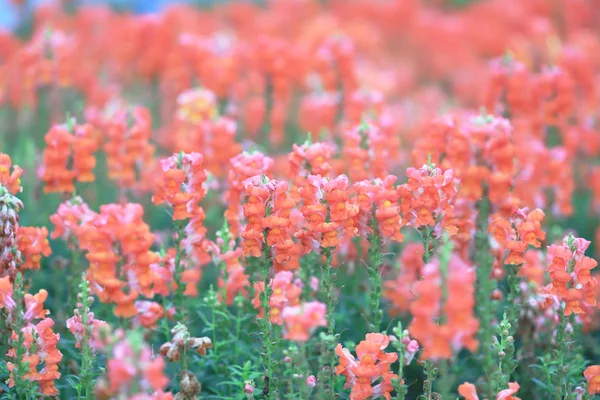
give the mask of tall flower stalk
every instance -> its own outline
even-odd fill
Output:
[[[492,278],[493,258],[491,251],[488,233],[488,229],[490,210],[490,202],[487,195],[487,192],[484,187],[484,193],[482,198],[478,204],[478,214],[476,222],[475,247],[475,251],[474,260],[478,266],[477,270],[476,293],[477,314],[481,327],[479,331],[479,338],[481,351],[480,360],[484,377],[488,377],[483,390],[490,399],[494,394],[494,388],[489,378],[493,376],[496,367],[494,357],[492,345],[494,311],[493,313],[492,293],[495,288],[495,282]]]
[[[370,295],[370,306],[371,318],[369,324],[370,332],[378,332],[380,328],[383,312],[380,307],[380,301],[382,290],[381,276],[382,254],[381,248],[382,246],[382,239],[379,230],[375,209],[374,209],[371,221],[371,231],[369,235],[369,246],[368,253],[369,257],[368,270],[371,283],[372,283]]]
[[[175,254],[173,277],[176,284],[174,299],[176,306],[176,316],[178,321],[183,321],[185,317],[184,303],[186,288],[186,271],[184,259],[191,258],[198,268],[206,257],[209,245],[206,236],[206,230],[203,224],[205,213],[199,203],[206,195],[204,184],[207,178],[203,165],[203,156],[198,153],[185,154],[181,152],[161,161],[161,173],[156,182],[156,190],[152,200],[155,205],[166,204],[172,208],[172,218],[175,225],[175,234],[174,238]]]

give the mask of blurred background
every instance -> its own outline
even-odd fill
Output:
[[[177,2],[185,2],[187,1],[167,0],[82,0],[78,4],[107,4],[122,9],[128,9],[140,13],[146,13],[159,12],[166,4]],[[0,28],[7,29],[15,29],[18,19],[18,8],[14,5],[26,3],[28,9],[50,1],[51,0],[0,0]],[[221,2],[227,0],[192,0],[187,2],[192,2],[198,4],[210,5],[212,3]]]

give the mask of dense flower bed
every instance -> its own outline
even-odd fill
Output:
[[[589,399],[600,392],[600,360],[597,262],[593,259],[600,201],[600,133],[598,123],[600,68],[600,3],[595,0],[483,0],[460,6],[455,2],[415,0],[272,0],[256,4],[234,0],[205,9],[175,4],[156,15],[139,16],[66,0],[42,6],[14,32],[0,32],[0,354],[0,394],[15,399],[375,399]]]

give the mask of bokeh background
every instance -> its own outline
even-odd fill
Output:
[[[163,0],[86,0],[79,3],[82,4],[106,4],[123,9],[128,9],[140,13],[148,13],[159,12],[166,4],[183,1]],[[0,0],[0,27],[4,29],[14,29],[17,24],[18,19],[18,15],[12,1],[10,0]],[[27,0],[28,8],[31,8],[49,1],[50,0]],[[223,0],[197,0],[193,1],[187,1],[188,3],[192,2],[196,4],[207,4],[225,1]]]

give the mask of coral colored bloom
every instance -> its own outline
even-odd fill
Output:
[[[502,390],[497,394],[496,399],[497,400],[520,400],[518,397],[514,396],[520,388],[520,384],[513,382],[509,382],[508,384],[509,388],[507,389]]]
[[[477,394],[475,385],[474,385],[470,383],[466,382],[458,386],[458,392],[460,396],[464,397],[465,400],[479,400],[479,398]]]
[[[22,170],[19,166],[12,166],[12,161],[9,155],[0,152],[0,185],[6,187],[8,191],[15,195],[21,191],[21,180]],[[13,170],[11,172],[11,165]]]
[[[99,382],[96,388],[98,397],[106,396],[111,397],[117,395],[138,396],[164,390],[170,382],[164,373],[165,363],[162,357],[154,357],[152,351],[148,345],[143,342],[141,336],[135,333],[131,333],[126,336],[117,340],[107,357],[107,373]]]
[[[13,287],[10,276],[6,276],[1,278],[0,279],[0,306],[7,309],[9,312],[13,309],[16,304],[13,298]]]
[[[283,309],[282,316],[285,328],[284,339],[303,342],[308,341],[313,331],[318,327],[322,327],[327,326],[327,322],[325,318],[326,312],[326,308],[325,304],[314,301],[294,306],[288,306]]]
[[[49,257],[52,252],[47,238],[48,236],[48,231],[46,227],[39,228],[35,227],[19,227],[17,234],[17,244],[21,252],[25,259],[25,263],[20,267],[24,269],[39,269],[40,267],[41,256]]]
[[[55,334],[52,328],[54,321],[47,317],[35,325],[31,324],[21,329],[25,339],[23,345],[26,350],[25,358],[29,363],[29,371],[23,378],[38,382],[41,394],[48,396],[56,396],[59,392],[54,383],[61,375],[58,369],[58,365],[62,359],[63,355],[56,347],[60,338],[60,334]],[[13,372],[16,366],[13,362],[8,362],[7,367],[11,374],[11,376],[8,382],[9,387],[14,387]],[[14,360],[16,356],[16,349],[11,348],[6,355]],[[17,340],[16,332],[13,332],[13,340]],[[16,360],[16,362],[21,362],[24,360]]]
[[[100,335],[109,330],[108,324],[104,321],[96,319],[93,312],[89,312],[87,318],[87,327],[84,327],[82,317],[78,312],[66,321],[66,327],[75,337],[75,346],[79,349],[83,341],[84,337],[88,336],[88,344],[92,350],[97,351],[104,347],[100,339]]]
[[[586,307],[597,305],[596,298],[592,294],[597,286],[597,279],[592,277],[590,271],[597,266],[597,261],[584,255],[590,242],[570,235],[564,238],[562,245],[552,245],[548,247],[547,253],[550,264],[548,268],[551,282],[537,291],[546,298],[545,306],[564,304],[564,312],[566,316],[573,314],[581,315],[586,313]]]
[[[302,288],[294,283],[294,276],[292,272],[288,271],[281,271],[275,275],[268,285],[272,288],[270,302],[270,319],[272,323],[280,325],[283,324],[282,312],[287,307],[299,305],[299,297],[302,292]],[[261,300],[261,294],[264,289],[264,284],[258,281],[255,285],[255,295],[253,301],[253,306],[259,310],[259,318],[263,318],[264,312]]]
[[[346,378],[345,388],[351,388],[351,392],[350,396],[352,399],[365,400],[371,396],[375,398],[382,396],[389,400],[393,389],[392,379],[398,379],[398,376],[391,371],[391,364],[395,362],[398,358],[396,353],[388,353],[384,352],[385,348],[389,345],[389,338],[385,335],[377,333],[369,333],[364,340],[359,343],[356,348],[357,359],[349,351],[338,344],[335,350],[336,354],[339,358],[339,364],[335,369],[336,375],[344,375]],[[374,387],[373,383],[380,380]]]
[[[423,349],[421,357],[426,360],[447,359],[461,349],[466,348],[473,352],[479,344],[475,337],[479,327],[479,322],[473,314],[475,303],[474,283],[475,279],[475,270],[455,255],[449,260],[446,281],[442,282],[439,260],[434,260],[423,267],[423,277],[413,286],[413,293],[415,297],[410,306],[410,310],[413,316],[409,329],[410,335],[419,342]],[[447,286],[447,295],[445,303],[441,302],[442,298],[441,289],[442,285]],[[439,323],[439,319],[443,314],[445,322]]]
[[[584,376],[588,383],[588,393],[593,395],[600,394],[600,365],[593,365],[586,368],[584,372]]]
[[[93,154],[97,148],[97,142],[93,136],[93,128],[90,124],[78,125],[72,121],[67,123],[53,126],[45,137],[46,147],[43,154],[42,179],[45,183],[44,192],[64,192],[71,193],[74,189],[74,181],[83,182],[92,182],[95,178],[93,172],[97,160]]]

